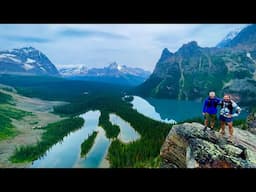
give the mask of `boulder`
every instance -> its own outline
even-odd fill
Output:
[[[253,134],[247,131],[234,128],[234,139],[232,143],[227,140],[228,130],[225,131],[227,135],[223,136],[220,135],[219,132],[207,130],[208,131],[203,131],[204,125],[197,123],[184,123],[182,124],[174,125],[167,137],[160,151],[161,163],[161,168],[256,168],[256,135]]]

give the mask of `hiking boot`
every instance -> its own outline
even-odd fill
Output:
[[[225,136],[225,131],[221,131],[219,132],[221,136]]]
[[[206,131],[208,127],[206,125],[203,130],[205,132]]]

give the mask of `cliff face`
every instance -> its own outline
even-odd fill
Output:
[[[160,152],[161,160],[161,167],[164,168],[256,168],[256,136],[250,132],[234,128],[234,140],[232,143],[227,141],[225,137],[221,137],[218,132],[203,131],[204,126],[198,123],[186,123],[173,126],[164,143]],[[228,133],[228,130],[225,131]]]
[[[221,97],[225,93],[229,93],[235,96],[240,104],[245,105],[249,105],[256,102],[256,47],[254,42],[256,42],[256,25],[251,25],[240,32],[230,43],[230,44],[222,48],[212,47],[201,47],[194,41],[186,43],[177,51],[173,53],[169,52],[168,49],[164,49],[160,58],[156,64],[154,71],[147,80],[135,89],[136,94],[147,97],[166,98],[184,100],[201,100],[205,98],[211,90],[215,91],[217,95]]]

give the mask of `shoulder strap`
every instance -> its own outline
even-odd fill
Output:
[[[232,113],[233,109],[233,103],[230,99],[228,107],[229,108],[231,113]]]
[[[223,99],[220,103],[221,107],[223,107],[224,103]]]

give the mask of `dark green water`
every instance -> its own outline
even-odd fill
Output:
[[[134,99],[131,103],[133,104],[133,108],[137,110],[139,112],[153,119],[170,123],[174,120],[178,122],[197,117],[199,117],[203,118],[202,113],[203,104],[202,102],[190,101],[185,101],[173,100],[165,99],[143,98],[138,96],[134,96]],[[248,114],[244,109],[241,113],[238,118],[237,116],[235,119],[241,119],[245,118]]]

